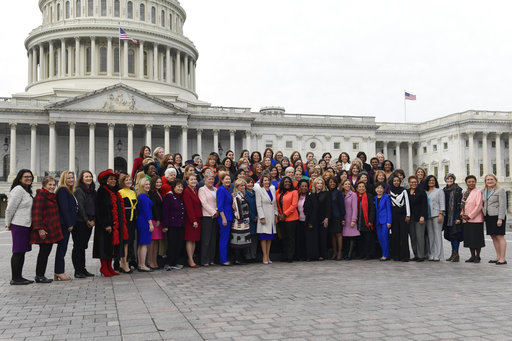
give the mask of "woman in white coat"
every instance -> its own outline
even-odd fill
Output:
[[[276,201],[276,195],[275,188],[271,184],[270,174],[263,174],[260,179],[260,185],[257,189],[255,186],[256,194],[256,203],[258,215],[257,231],[261,244],[263,255],[263,263],[268,264],[272,263],[269,257],[269,254],[272,241],[276,232],[277,219],[278,213]]]

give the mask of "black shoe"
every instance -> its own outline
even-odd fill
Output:
[[[490,264],[495,263],[493,264],[497,263],[497,260],[489,260],[488,263],[492,263]]]
[[[402,262],[408,262],[411,260],[409,258],[405,258],[403,259],[399,260]]]
[[[131,267],[129,271],[127,271],[122,268],[120,268],[119,272],[122,273],[129,274],[133,273],[133,268],[132,270]]]
[[[419,258],[418,257],[414,257],[409,260],[411,261],[418,261]]]
[[[38,283],[50,283],[54,280],[50,279],[49,279],[44,276],[35,276],[35,282]]]
[[[494,264],[499,265],[506,265],[507,263],[506,259],[505,261],[501,262],[498,261]]]
[[[418,258],[414,261],[418,262],[422,262],[425,260],[422,258]]]
[[[472,256],[468,259],[464,261],[467,263],[471,263],[475,262],[476,257],[474,256]]]
[[[10,285],[26,285],[31,284],[35,281],[24,279],[26,278],[21,278],[19,279],[14,279],[10,281]]]
[[[474,258],[476,259],[472,262],[476,263],[480,263],[481,262],[481,258],[478,256]]]
[[[115,260],[113,264],[113,267],[115,271],[119,271],[120,267],[120,263],[119,260]]]
[[[91,273],[89,273],[85,268],[82,272],[82,274],[83,274],[87,277],[94,277],[95,275]]]
[[[74,277],[78,279],[88,278],[87,277],[84,273],[79,272],[75,272]]]

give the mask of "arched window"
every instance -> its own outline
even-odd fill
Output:
[[[130,75],[134,75],[135,73],[135,53],[133,49],[129,49],[128,52],[128,72]]]
[[[172,14],[173,13],[169,14],[169,28],[172,32],[173,26],[173,16]]]
[[[120,52],[118,47],[117,47],[115,48],[114,49],[114,73],[119,73],[120,68],[119,61],[119,52]]]
[[[145,6],[146,5],[142,4],[140,6],[140,21],[145,21]]]
[[[116,17],[120,17],[120,1],[118,0],[114,0],[114,16]]]
[[[70,18],[70,3],[71,2],[67,1],[65,7],[65,18],[68,19]]]
[[[106,73],[107,71],[107,48],[105,47],[101,47],[100,50],[100,73]]]
[[[165,27],[165,13],[163,9],[161,12],[161,26],[164,27]]]
[[[129,19],[133,19],[133,5],[132,1],[128,1],[127,6],[127,18]]]
[[[156,22],[156,9],[157,8],[153,7],[151,9],[151,23],[155,24]]]
[[[53,21],[53,6],[50,6],[49,8],[49,12],[48,16],[49,18],[49,22],[52,23]]]
[[[60,15],[61,7],[60,3],[58,4],[57,5],[57,21],[60,21],[61,19]]]
[[[89,16],[93,16],[94,14],[94,0],[88,0],[88,10],[87,15]]]
[[[101,16],[106,16],[107,14],[107,5],[106,0],[101,0]]]
[[[81,17],[81,0],[76,0],[75,15],[77,17]]]

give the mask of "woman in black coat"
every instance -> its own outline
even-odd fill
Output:
[[[306,248],[307,260],[324,260],[326,256],[327,250],[328,226],[331,213],[331,194],[327,189],[324,180],[321,178],[316,178],[313,183],[312,188],[312,193],[306,197],[306,200],[304,204],[304,212],[306,216],[306,222],[307,226],[306,233]]]
[[[121,196],[118,192],[117,183],[117,175],[110,169],[100,173],[98,176],[100,187],[97,192],[96,213],[96,229],[94,237],[93,252],[93,258],[100,259],[101,264],[100,271],[103,276],[108,277],[120,274],[115,272],[112,266],[112,257],[124,257],[124,241],[129,238],[126,223],[124,202]]]
[[[358,216],[357,227],[360,232],[361,246],[359,253],[360,257],[366,260],[371,259],[375,257],[375,250],[377,242],[375,226],[376,211],[374,198],[371,194],[367,193],[366,183],[362,181],[358,181],[356,184],[356,191],[358,203]]]
[[[445,203],[446,207],[445,212],[446,212],[443,227],[445,240],[446,239],[451,242],[452,250],[452,255],[445,261],[460,262],[459,251],[459,247],[460,243],[463,239],[462,231],[461,216],[460,218],[461,209],[462,189],[455,182],[456,178],[453,173],[447,173],[444,179],[447,186],[443,189],[445,196]]]
[[[86,257],[85,255],[94,225],[95,225],[96,193],[92,172],[85,170],[80,173],[78,181],[78,185],[75,190],[75,195],[78,205],[78,212],[76,224],[72,232],[73,243],[72,260],[75,270],[75,278],[81,278],[90,277],[95,276],[86,270]]]

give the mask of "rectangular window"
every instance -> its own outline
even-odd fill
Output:
[[[416,156],[417,156],[418,152],[418,149],[417,148],[413,148],[413,155]]]
[[[509,147],[508,141],[505,141],[504,143],[504,147],[507,148]]]
[[[81,17],[81,0],[76,0],[75,15],[77,17]]]
[[[393,149],[393,155],[397,156],[396,155],[396,149]]]
[[[86,49],[86,68],[85,72],[88,73],[92,72],[91,71],[91,64],[92,60],[91,59],[91,48],[89,47],[87,48]]]
[[[151,23],[154,24],[156,23],[156,9],[157,8],[153,7],[151,9]]]
[[[340,142],[334,142],[334,148],[335,150],[339,150],[341,146]]]
[[[106,73],[107,71],[107,48],[103,47],[101,47],[100,50],[100,73]]]
[[[286,144],[286,148],[288,149],[292,149],[293,147],[293,141],[287,140],[285,146]]]
[[[433,151],[436,152],[437,150],[437,144],[434,144],[433,147]]]
[[[450,166],[446,165],[445,164],[444,169],[445,177],[449,172],[449,167]]]
[[[146,5],[142,4],[140,6],[140,21],[145,21],[145,6]]]
[[[69,19],[70,15],[70,2],[68,1],[66,2],[65,11],[65,18],[68,19]]]
[[[351,149],[355,150],[359,150],[359,143],[353,143],[353,148]]]
[[[119,73],[120,68],[119,61],[119,48],[115,48],[114,51],[114,73]]]
[[[445,142],[443,144],[443,149],[446,150],[448,149],[448,144],[449,143]]]
[[[468,147],[469,147],[469,140],[466,139],[465,142],[465,146]]]
[[[87,14],[88,16],[92,16],[94,15],[93,10],[94,12],[94,0],[88,0],[88,10]]]
[[[114,16],[116,17],[120,17],[120,1],[118,0],[114,0]]]
[[[492,164],[492,169],[493,169],[492,173],[495,174],[497,174],[497,164]]]
[[[58,74],[60,67],[60,62],[59,64],[60,57],[59,59],[60,55],[59,51],[55,51],[54,54],[54,75],[51,76],[55,76]]]
[[[510,166],[507,162],[507,164],[505,164],[505,175],[506,177],[510,177]]]
[[[127,4],[127,18],[129,19],[133,19],[133,2],[131,1],[130,0]]]
[[[436,166],[434,166],[434,175],[437,179],[438,177],[438,167]]]
[[[173,28],[173,18],[172,14],[169,14],[169,29],[172,30]]]
[[[107,14],[107,5],[106,0],[101,0],[101,16],[106,16]]]
[[[479,171],[480,176],[483,176],[484,175],[484,171],[483,164],[480,164]]]
[[[427,148],[425,145],[423,148],[423,152],[424,154],[427,153]]]
[[[491,143],[491,147],[494,148],[496,148],[496,141],[492,141]]]
[[[467,164],[466,165],[466,175],[470,175],[470,167],[469,163]]]
[[[128,52],[128,73],[132,75],[135,73],[135,53],[133,49],[129,49]]]
[[[273,148],[273,142],[271,141],[266,141],[265,143],[265,147],[268,148]]]
[[[165,13],[162,9],[161,14],[161,23],[160,23],[162,27],[165,27]]]

